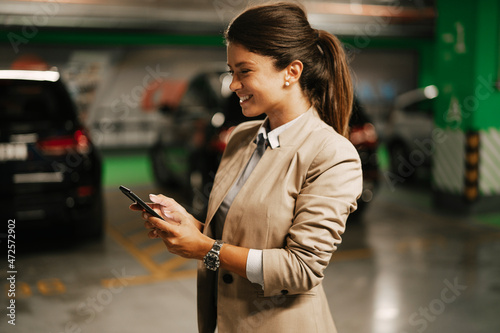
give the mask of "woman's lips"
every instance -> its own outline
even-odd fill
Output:
[[[240,96],[240,104],[244,104],[245,103],[252,97],[254,96],[251,95],[247,95],[243,96]]]

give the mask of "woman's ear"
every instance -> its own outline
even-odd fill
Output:
[[[289,81],[290,83],[291,84],[299,81],[301,74],[303,70],[303,63],[299,60],[294,60],[294,61],[290,63],[287,67],[286,72],[286,81]]]

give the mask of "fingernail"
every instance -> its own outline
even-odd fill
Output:
[[[157,203],[159,202],[159,198],[155,195],[153,194],[149,194],[149,197],[152,202]]]

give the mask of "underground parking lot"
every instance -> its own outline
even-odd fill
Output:
[[[431,207],[428,190],[410,184],[393,188],[383,184],[363,214],[349,221],[342,243],[325,272],[324,285],[332,315],[340,332],[496,332],[500,326],[497,314],[500,296],[500,258],[500,230],[492,223],[499,215],[466,216],[440,213]],[[14,274],[2,270],[5,291],[9,289],[16,296],[2,298],[4,316],[0,326],[3,332],[196,332],[196,262],[169,254],[161,240],[148,238],[142,220],[137,213],[128,210],[129,201],[114,184],[105,188],[106,223],[105,234],[101,241],[85,241],[75,238],[61,244],[60,239],[18,245]],[[133,187],[138,196],[147,198],[148,193],[163,193],[183,202],[183,196],[174,191],[147,184],[136,183]],[[11,276],[16,277],[14,286],[7,280]],[[8,309],[9,304],[15,304],[13,312]]]
[[[500,333],[500,28],[500,2],[493,0],[465,1],[439,0],[372,0],[226,1],[171,0],[167,1],[2,0],[0,7],[0,206],[2,262],[0,269],[0,331],[4,333],[134,333],[138,332],[207,333],[317,332],[324,333]],[[140,212],[129,209],[133,202],[119,187],[124,186],[149,203],[167,195],[181,205],[166,200],[156,204],[166,222],[153,231]]]

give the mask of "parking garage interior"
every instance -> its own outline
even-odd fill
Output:
[[[101,2],[92,0],[0,0],[0,80],[7,71],[53,71],[66,87],[78,119],[63,124],[77,153],[61,157],[50,172],[21,177],[18,165],[33,167],[30,144],[43,149],[51,156],[57,155],[57,147],[66,143],[68,135],[55,139],[10,132],[8,116],[0,115],[0,165],[2,222],[1,241],[3,254],[0,275],[5,289],[0,298],[0,332],[96,332],[197,332],[196,303],[196,262],[169,253],[160,239],[149,239],[140,216],[128,209],[130,202],[117,187],[126,185],[142,198],[157,192],[175,198],[191,213],[203,219],[216,166],[206,147],[220,154],[227,128],[242,120],[237,109],[227,113],[231,92],[227,87],[226,48],[221,34],[232,18],[254,1],[134,0]],[[364,189],[358,211],[349,217],[342,243],[325,272],[323,284],[338,333],[500,332],[500,37],[500,3],[495,0],[460,2],[448,0],[310,0],[302,1],[312,25],[339,36],[350,61],[361,122],[351,124],[350,138],[363,162]],[[26,192],[68,176],[80,186],[62,194],[44,188],[38,198]],[[0,82],[0,112],[15,96]],[[85,183],[91,162],[100,171]],[[84,213],[97,213],[91,230]],[[16,130],[29,123],[27,117],[16,121]],[[20,89],[32,95],[38,88]]]

